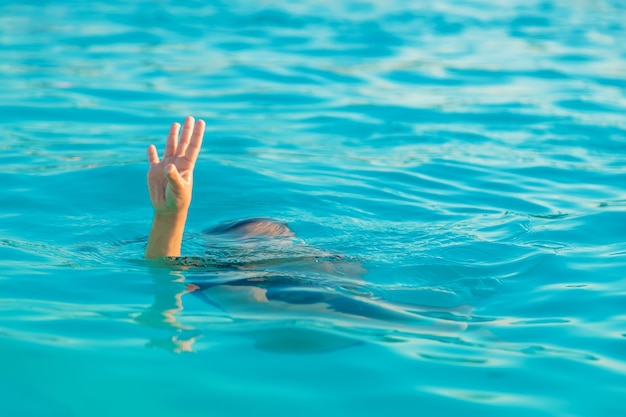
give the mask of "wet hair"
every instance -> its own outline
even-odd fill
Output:
[[[202,233],[214,235],[236,235],[240,237],[264,237],[287,236],[294,236],[294,232],[289,227],[286,223],[269,218],[251,218],[223,223],[213,227],[204,230]]]

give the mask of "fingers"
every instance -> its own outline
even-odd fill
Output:
[[[180,174],[176,168],[174,164],[169,164],[166,168],[165,172],[168,182],[172,189],[176,194],[180,194],[184,187],[182,178]]]
[[[205,130],[205,122],[202,120],[198,120],[195,125],[193,132],[186,150],[184,156],[193,164],[195,164],[201,148],[204,134]]]
[[[194,165],[200,151],[206,126],[204,121],[198,120],[196,123],[193,117],[189,116],[185,120],[182,126],[182,132],[180,123],[173,123],[170,128],[163,157],[166,158],[173,156],[184,157]],[[151,165],[159,163],[159,159],[155,148],[152,144],[148,151],[148,159]]]
[[[188,116],[185,120],[183,125],[181,134],[179,138],[179,142],[176,151],[176,156],[184,156],[187,148],[191,139],[194,128],[194,117]]]
[[[150,145],[147,150],[148,161],[150,165],[151,166],[159,163],[159,159],[156,147],[154,145]]]
[[[180,123],[173,123],[170,128],[168,136],[166,142],[166,146],[163,157],[165,158],[173,155],[176,151],[178,143],[178,135],[180,128]]]

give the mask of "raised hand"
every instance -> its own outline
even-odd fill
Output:
[[[179,137],[180,124],[176,123],[172,124],[167,139],[163,157],[160,161],[154,144],[148,147],[148,159],[150,166],[148,173],[148,185],[151,202],[156,214],[174,214],[182,210],[188,210],[191,201],[193,181],[193,171],[202,143],[206,123],[199,119],[195,124],[193,117],[187,117],[182,127],[182,131]]]
[[[177,122],[171,126],[167,140],[163,157],[160,161],[155,145],[150,145],[148,149],[148,159],[150,166],[148,173],[148,186],[151,202],[154,209],[154,217],[146,251],[146,258],[154,258],[168,256],[179,256],[188,209],[191,202],[193,182],[193,171],[202,143],[206,123],[199,119],[196,123],[192,117],[186,117],[179,136],[180,126]]]

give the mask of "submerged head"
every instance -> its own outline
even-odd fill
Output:
[[[239,238],[270,237],[294,237],[295,233],[289,228],[287,224],[282,222],[271,219],[259,218],[240,220],[219,225],[215,227],[205,230],[205,233],[220,235],[233,235]]]

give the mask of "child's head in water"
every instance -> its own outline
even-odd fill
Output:
[[[204,244],[208,255],[235,259],[239,261],[246,259],[261,259],[278,256],[283,257],[291,255],[298,255],[293,251],[298,251],[303,242],[295,237],[295,233],[283,222],[267,218],[252,218],[219,224],[203,231],[206,237]]]
[[[230,235],[242,239],[258,237],[295,237],[295,233],[289,228],[287,224],[272,219],[258,218],[247,219],[231,222],[219,225],[203,231],[208,234],[225,235]]]

